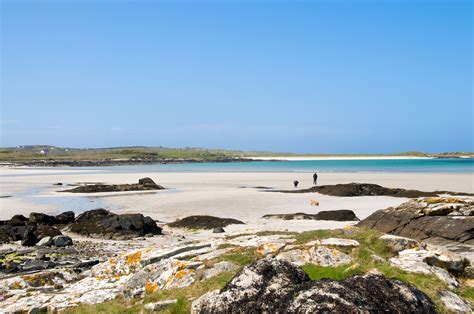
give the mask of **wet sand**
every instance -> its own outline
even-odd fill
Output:
[[[139,212],[166,223],[191,215],[202,214],[239,219],[246,222],[246,226],[228,226],[229,231],[246,229],[259,230],[283,230],[296,231],[316,229],[337,228],[353,224],[353,222],[309,221],[286,221],[261,219],[262,215],[301,212],[314,214],[321,210],[352,209],[361,220],[377,210],[403,203],[407,199],[390,197],[335,197],[317,194],[292,194],[267,192],[253,187],[262,186],[278,189],[293,189],[293,180],[300,181],[299,189],[312,186],[312,173],[222,172],[218,173],[178,172],[149,173],[139,170],[131,172],[111,168],[99,169],[22,169],[0,168],[0,196],[12,196],[7,198],[0,198],[0,219],[7,219],[16,214],[28,215],[32,211],[54,214],[71,209],[77,213],[85,210],[100,207],[104,207],[113,211],[130,212]],[[364,183],[373,183],[393,188],[417,189],[424,191],[445,190],[474,193],[474,174],[398,173],[320,173],[318,184],[331,184],[355,182]],[[103,182],[108,184],[135,183],[140,178],[148,176],[168,189],[163,191],[124,192],[81,194],[58,193],[57,191],[67,189],[66,185],[81,182]],[[319,200],[320,206],[311,206],[310,199]],[[62,182],[64,186],[52,186],[58,182]]]

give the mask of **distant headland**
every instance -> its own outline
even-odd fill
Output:
[[[295,160],[356,159],[394,159],[429,158],[474,158],[474,152],[447,152],[441,153],[405,152],[390,154],[303,154],[283,152],[251,151],[198,148],[191,147],[177,148],[136,146],[126,147],[92,148],[82,148],[60,147],[48,145],[26,145],[14,147],[6,147],[0,148],[0,164],[4,166],[44,166],[48,167],[63,166],[81,167],[86,166],[107,166],[179,163],[218,162],[230,162]]]

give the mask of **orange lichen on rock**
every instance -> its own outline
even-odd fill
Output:
[[[22,289],[23,287],[20,281],[16,281],[11,284],[11,289]]]
[[[141,260],[142,253],[141,251],[137,251],[137,252],[131,254],[127,256],[127,257],[126,261],[127,265],[134,265],[138,264]]]
[[[176,271],[175,278],[179,280],[180,279],[184,277],[186,275],[190,273],[190,271],[186,269],[182,270],[179,270],[177,273]]]
[[[145,287],[145,291],[147,294],[151,294],[157,291],[158,289],[158,285],[157,283],[153,283],[149,281],[148,280]]]

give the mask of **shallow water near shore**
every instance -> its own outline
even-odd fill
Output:
[[[438,173],[474,173],[474,158],[427,159],[366,159],[326,160],[295,160],[273,161],[257,161],[226,163],[195,163],[173,164],[142,165],[124,166],[112,167],[127,171],[134,171],[140,169],[153,172],[158,171],[210,172],[312,172],[316,171],[321,172],[407,172]]]

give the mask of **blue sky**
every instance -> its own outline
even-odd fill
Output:
[[[182,147],[187,146],[237,149],[324,153],[388,153],[404,151],[473,151],[473,40],[472,2],[459,0],[339,1],[101,1],[43,1],[1,0],[1,145],[44,144],[79,147],[100,147],[137,145]]]

